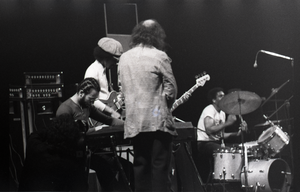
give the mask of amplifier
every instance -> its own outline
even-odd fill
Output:
[[[63,72],[24,72],[25,81],[25,85],[33,85],[50,84],[63,84]]]
[[[175,122],[175,127],[178,134],[178,136],[174,137],[174,142],[181,142],[196,141],[197,139],[197,129],[193,126],[191,122]]]
[[[24,86],[19,86],[9,85],[9,99],[15,100],[15,99],[19,100],[20,99],[24,99]]]
[[[62,84],[58,84],[56,85],[39,86],[37,85],[25,86],[26,92],[26,99],[45,99],[58,98],[62,98],[63,94],[63,89],[64,85]]]

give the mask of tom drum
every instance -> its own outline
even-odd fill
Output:
[[[216,180],[223,180],[231,182],[238,181],[240,181],[240,177],[242,165],[242,155],[240,152],[236,151],[237,152],[233,152],[229,151],[231,152],[222,152],[214,153],[214,169],[213,178]]]
[[[289,138],[288,134],[282,131],[282,129],[275,125],[264,131],[263,131],[263,132],[258,139],[258,143],[263,149],[267,150],[270,156],[274,156],[281,151],[283,147],[289,143]]]

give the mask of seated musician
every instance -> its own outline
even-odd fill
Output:
[[[80,120],[88,124],[90,117],[106,125],[115,126],[122,125],[124,124],[123,120],[111,117],[106,115],[96,108],[93,104],[95,100],[99,97],[100,87],[98,81],[93,78],[86,78],[77,86],[77,91],[72,97],[68,99],[60,105],[56,113],[57,116],[61,115],[66,113],[71,115],[75,120]],[[91,157],[90,168],[96,171],[97,176],[100,184],[103,191],[113,191],[113,184],[116,179],[116,172],[114,168],[114,162],[113,156],[107,155],[98,155],[92,153]],[[89,132],[96,131],[96,128],[90,128],[86,131]],[[130,163],[125,160],[120,158],[121,162]]]
[[[229,142],[231,140],[241,135],[241,129],[237,132],[225,132],[225,128],[226,128],[234,124],[237,120],[236,115],[228,115],[226,120],[226,114],[220,108],[219,104],[224,95],[223,88],[217,87],[210,90],[207,95],[210,102],[212,102],[211,104],[204,108],[198,122],[197,128],[197,145],[199,161],[200,163],[198,165],[199,172],[203,179],[207,179],[208,175],[212,168],[213,162],[208,161],[212,161],[213,153],[219,149],[223,147],[229,147],[225,145],[224,140]]]
[[[82,127],[80,123],[75,122],[73,118],[68,114],[62,114],[53,120],[52,124],[47,125],[47,129],[39,129],[31,134],[28,138],[26,152],[26,157],[20,180],[19,191],[85,191],[88,189],[88,185],[85,170],[85,164],[86,158],[85,153],[85,146],[83,142],[83,138]]]

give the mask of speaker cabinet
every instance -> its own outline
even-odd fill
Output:
[[[47,98],[43,99],[30,99],[26,101],[27,106],[28,116],[29,134],[40,129],[46,129],[49,125],[56,114],[56,111],[61,103],[60,99],[58,98]]]

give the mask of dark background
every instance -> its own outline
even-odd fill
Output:
[[[222,87],[226,90],[237,88],[247,91],[254,92],[261,97],[268,98],[273,88],[277,88],[285,82],[290,80],[271,100],[277,99],[278,102],[270,101],[262,108],[243,116],[250,128],[250,134],[245,137],[249,142],[258,138],[256,124],[264,122],[262,114],[271,114],[275,102],[280,106],[283,101],[293,96],[290,102],[290,108],[284,107],[270,119],[285,119],[288,110],[290,117],[295,117],[291,124],[283,123],[283,130],[290,133],[294,158],[294,163],[299,161],[299,150],[297,139],[300,135],[299,126],[299,90],[300,80],[299,76],[300,44],[300,0],[294,0],[204,0],[143,0],[137,1],[69,0],[0,0],[0,17],[1,33],[0,37],[2,69],[5,81],[12,85],[24,85],[24,77],[23,72],[54,72],[63,71],[65,88],[63,101],[74,94],[74,84],[82,80],[86,69],[94,60],[92,53],[94,48],[101,37],[106,36],[103,4],[106,3],[112,16],[108,20],[112,27],[111,33],[130,33],[135,22],[128,21],[125,8],[120,8],[126,3],[136,3],[138,12],[138,21],[152,18],[157,20],[166,31],[169,48],[167,53],[172,59],[173,72],[177,81],[180,96],[195,84],[195,75],[205,71],[210,75],[211,80],[194,92],[188,102],[178,107],[173,114],[184,121],[191,121],[195,127],[203,108],[207,105],[206,94],[209,89],[216,86]],[[252,67],[258,50],[267,50],[294,58],[293,67],[291,61],[261,53],[257,55],[258,68]],[[299,164],[295,163],[294,173],[294,181],[299,181]],[[295,190],[298,185],[294,183]]]

